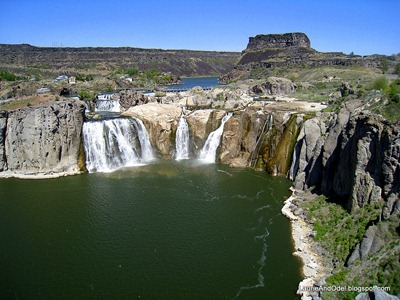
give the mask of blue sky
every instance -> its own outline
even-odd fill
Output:
[[[242,51],[246,47],[249,37],[259,34],[295,32],[304,32],[309,36],[313,48],[320,51],[337,51],[365,55],[378,53],[389,55],[400,52],[400,0],[339,0],[335,1],[317,0],[273,0],[212,1],[190,0],[183,1],[175,0],[164,1],[158,0],[137,1],[133,0],[94,0],[61,0],[55,1],[33,0],[0,0],[0,43],[18,44],[27,43],[38,46],[126,46],[146,48],[234,51]]]

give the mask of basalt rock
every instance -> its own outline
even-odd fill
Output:
[[[72,102],[68,101],[53,101],[42,105],[19,109],[8,112],[4,143],[5,153],[5,161],[8,171],[15,174],[30,175],[56,173],[76,173],[81,171],[78,161],[81,154],[81,133],[84,117],[85,106],[83,102],[79,101]]]
[[[134,65],[141,70],[151,69],[155,69],[165,72],[170,72],[178,76],[197,76],[215,74],[223,74],[232,70],[233,64],[238,58],[241,53],[235,52],[177,50],[146,49],[126,47],[37,47],[26,44],[16,45],[0,44],[0,65],[12,68],[19,66],[40,66],[47,65],[54,69],[63,71],[72,69],[80,65],[88,65],[101,66],[108,70],[121,68],[125,68],[130,65]],[[92,71],[97,72],[96,68],[92,68]]]
[[[7,111],[0,111],[0,171],[3,171],[6,167],[5,147],[5,138],[7,122]]]
[[[242,52],[240,57],[233,70],[221,77],[219,82],[226,83],[242,79],[255,78],[260,79],[268,76],[273,68],[293,66],[300,67],[337,66],[353,66],[353,65],[376,68],[379,67],[379,62],[382,57],[373,56],[365,57],[354,55],[347,55],[343,53],[335,52],[319,52],[312,48],[310,40],[305,33],[287,33],[285,34],[264,34],[249,38],[249,42],[246,49]]]
[[[396,211],[400,184],[400,128],[377,116],[361,113],[352,115],[347,109],[342,109],[340,113],[336,115],[322,114],[313,119],[307,120],[297,140],[290,174],[290,178],[295,182],[295,186],[307,188],[314,186],[322,193],[338,199],[349,211],[353,211],[368,204],[372,205],[384,203],[383,217],[387,218]]]
[[[302,33],[287,33],[285,34],[271,34],[263,35],[263,34],[252,37],[249,38],[249,42],[245,51],[256,50],[267,48],[276,48],[293,47],[291,46],[310,48],[310,40],[306,34]]]
[[[291,80],[285,78],[273,77],[269,77],[264,83],[258,84],[252,87],[252,91],[256,94],[273,95],[287,95],[291,94],[295,92],[297,87],[296,86]]]
[[[120,100],[119,100],[121,107],[125,110],[129,109],[130,107],[145,104],[152,102],[156,102],[155,101],[154,97],[147,96],[142,93],[130,90],[125,90],[120,92]]]

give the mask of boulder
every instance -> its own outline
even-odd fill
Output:
[[[285,78],[273,77],[269,77],[266,82],[259,84],[256,85],[252,87],[252,92],[257,93],[255,94],[274,95],[287,95],[291,94],[295,92],[297,87],[296,86],[291,80]]]

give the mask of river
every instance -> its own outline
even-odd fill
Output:
[[[219,85],[219,77],[184,77],[181,84],[177,84],[165,86],[169,89],[190,89],[194,87],[199,86],[203,88],[207,88],[212,87]]]
[[[0,297],[4,299],[299,299],[295,294],[300,279],[300,262],[293,256],[289,222],[280,212],[284,200],[289,194],[290,181],[245,169],[235,169],[215,164],[200,164],[194,160],[172,161],[154,161],[147,165],[123,169],[110,173],[96,173],[46,180],[0,179]]]

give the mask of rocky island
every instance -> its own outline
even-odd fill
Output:
[[[161,91],[151,94],[125,87],[114,91],[120,93],[121,116],[137,118],[143,122],[156,155],[164,159],[174,159],[175,143],[181,117],[185,118],[189,132],[189,151],[193,157],[198,155],[210,133],[218,130],[227,111],[233,113],[224,125],[216,157],[217,162],[235,167],[248,167],[278,176],[287,176],[293,183],[293,195],[285,204],[283,211],[291,220],[296,253],[304,259],[304,280],[299,286],[298,293],[305,299],[339,299],[356,296],[357,292],[330,293],[321,288],[332,286],[390,286],[390,294],[399,294],[400,216],[400,140],[398,78],[385,76],[400,61],[398,56],[389,57],[377,56],[365,57],[335,53],[323,53],[312,49],[310,39],[303,33],[260,35],[250,38],[247,48],[240,55],[225,53],[213,54],[211,59],[223,57],[238,60],[229,70],[213,61],[211,69],[190,72],[182,71],[187,65],[186,60],[172,69],[166,65],[160,69],[178,74],[212,75],[219,71],[220,81],[228,84],[207,90],[198,87],[182,92]],[[50,94],[48,102],[0,112],[0,176],[53,176],[86,172],[82,128],[89,119],[101,120],[102,116],[95,112],[84,115],[91,105],[79,100],[69,100],[56,93]],[[53,52],[22,46],[12,55],[13,46],[2,45],[0,51],[7,52],[0,63],[16,73],[21,66],[51,59],[61,65],[77,53],[69,48]],[[100,50],[84,49],[77,55],[87,58],[90,53],[97,53],[96,63],[108,58],[113,61],[110,51],[129,53],[133,58],[140,51],[127,49]],[[144,56],[167,56],[177,61],[184,53],[149,51]],[[8,98],[8,103],[17,103],[22,99]],[[382,70],[383,60],[390,65],[389,69]],[[135,57],[128,64],[139,61]],[[136,142],[141,138],[138,131]],[[54,85],[53,90],[62,88]]]

